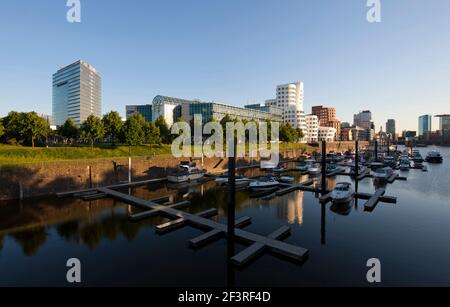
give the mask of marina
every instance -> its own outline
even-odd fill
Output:
[[[0,210],[9,222],[1,224],[1,268],[7,276],[15,276],[14,284],[25,285],[38,281],[46,285],[60,285],[60,277],[51,274],[45,281],[30,272],[37,272],[64,264],[64,255],[68,252],[83,259],[87,269],[96,273],[86,278],[89,285],[120,285],[127,284],[168,285],[176,281],[188,286],[215,285],[220,286],[228,283],[229,269],[234,271],[234,284],[241,286],[262,286],[275,283],[285,286],[314,285],[364,285],[365,265],[349,261],[344,255],[358,256],[362,259],[377,256],[384,260],[385,285],[408,285],[411,276],[425,283],[450,284],[449,280],[424,259],[424,255],[415,248],[419,244],[432,253],[431,257],[445,269],[450,250],[445,244],[436,244],[427,239],[430,235],[437,240],[444,240],[443,231],[448,228],[446,218],[450,212],[447,207],[449,195],[447,190],[437,183],[448,176],[450,150],[439,148],[444,157],[444,164],[428,164],[429,171],[424,174],[421,169],[399,170],[384,183],[376,183],[369,168],[362,174],[353,174],[348,166],[331,176],[326,176],[324,189],[321,176],[311,176],[296,169],[296,162],[288,161],[283,166],[287,171],[278,176],[294,177],[294,183],[280,183],[276,188],[256,196],[247,188],[236,192],[235,246],[231,255],[227,243],[227,190],[214,180],[203,181],[174,188],[163,178],[149,181],[126,183],[58,194],[60,198],[40,200],[36,205],[30,206],[24,201],[20,207],[2,204]],[[348,183],[354,191],[354,196],[348,205],[333,204],[331,192],[339,182]],[[267,175],[266,171],[253,168],[241,168],[236,178],[256,178]],[[8,266],[9,261],[18,261],[23,267],[23,273],[13,275]],[[62,218],[46,219],[45,223],[40,222],[42,216],[65,209]],[[411,269],[416,261],[421,261],[427,272]],[[133,261],[120,264],[123,255],[132,255]],[[105,252],[115,256],[99,263]],[[435,195],[424,203],[425,192]],[[53,258],[46,259],[47,250],[52,250]],[[21,243],[21,236],[26,236],[29,243]],[[231,269],[227,264],[228,256],[233,265]],[[324,260],[330,269],[323,269]],[[429,149],[423,148],[424,157]],[[144,265],[149,262],[158,266]],[[0,277],[0,283],[7,281]],[[391,235],[380,235],[387,232]]]

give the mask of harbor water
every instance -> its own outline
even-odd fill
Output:
[[[229,266],[226,240],[222,238],[198,250],[189,248],[188,241],[205,231],[187,226],[162,235],[156,234],[154,226],[169,220],[159,216],[136,222],[130,222],[127,215],[138,210],[116,200],[106,199],[87,202],[77,199],[62,199],[52,198],[0,203],[0,286],[67,286],[66,275],[68,269],[65,264],[69,258],[78,258],[81,263],[82,286],[205,286],[209,287],[233,285],[240,286],[369,286],[366,276],[368,270],[367,261],[373,257],[381,261],[381,286],[450,286],[450,148],[438,148],[444,158],[444,164],[428,164],[428,172],[414,169],[399,172],[408,179],[386,185],[386,195],[397,197],[397,204],[379,203],[371,213],[364,210],[364,200],[353,201],[349,212],[339,212],[331,204],[321,205],[315,193],[296,191],[283,196],[265,200],[249,197],[249,191],[236,192],[236,217],[249,216],[253,222],[244,229],[266,236],[285,224],[291,228],[291,235],[284,241],[309,249],[309,257],[302,263],[293,262],[270,253],[264,253],[244,268]],[[155,184],[121,191],[146,199],[170,195],[176,200],[191,200],[191,206],[183,210],[194,213],[217,207],[219,215],[213,219],[226,223],[227,209],[227,192],[213,181],[200,185],[192,185],[177,189],[163,184]],[[373,179],[367,178],[359,182],[359,192],[373,193],[375,189]],[[353,182],[349,176],[328,177],[327,187],[331,188],[338,182]],[[293,173],[297,182],[305,181],[308,177]],[[245,245],[236,242],[235,253],[245,249]],[[435,147],[419,148],[423,156]],[[246,175],[255,175],[259,170],[246,170]]]

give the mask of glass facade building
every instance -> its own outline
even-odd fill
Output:
[[[443,138],[447,141],[450,137],[450,115],[446,114],[447,115],[437,115],[436,117],[440,118],[439,119],[439,129]]]
[[[76,125],[80,126],[87,118],[91,114],[100,117],[102,108],[101,85],[101,78],[95,69],[86,62],[80,60],[58,70],[53,76],[53,99],[52,112],[53,124],[57,126],[63,125],[68,118],[72,119]]]
[[[220,121],[227,115],[233,119],[241,120],[270,121],[282,122],[282,112],[279,108],[271,107],[251,108],[248,105],[244,108],[212,102],[202,103],[190,103],[189,110],[189,118],[192,118],[196,114],[201,114],[202,116],[203,124],[213,120]],[[266,111],[272,111],[273,113]],[[182,118],[185,118],[184,114]]]
[[[431,132],[432,126],[432,116],[430,115],[424,115],[419,117],[418,122],[419,125],[418,130],[419,136],[424,136],[426,133]]]
[[[181,118],[186,122],[190,122],[196,114],[202,115],[203,125],[213,119],[219,121],[227,115],[234,119],[243,120],[241,119],[261,121],[273,121],[282,122],[282,110],[273,106],[255,105],[247,106],[244,108],[213,102],[203,102],[196,100],[189,100],[164,96],[156,96],[153,101],[152,114],[153,121],[155,121],[158,117],[163,116],[169,126]]]
[[[134,114],[139,113],[142,115],[147,122],[151,122],[153,120],[152,115],[152,105],[127,105],[126,108],[126,117],[127,119],[134,115]]]

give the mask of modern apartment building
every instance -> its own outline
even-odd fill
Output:
[[[336,135],[336,129],[331,127],[318,127],[318,141],[334,142]]]
[[[418,118],[418,134],[419,136],[423,136],[427,135],[428,132],[431,132],[432,128],[432,116],[430,115],[423,115]]]
[[[53,124],[57,126],[63,125],[68,118],[72,119],[76,125],[80,126],[91,114],[100,117],[102,112],[101,78],[95,68],[81,59],[69,65],[61,68],[53,75],[53,97],[52,114]]]
[[[313,106],[312,109],[312,114],[313,114],[317,116],[319,120],[319,126],[324,127],[330,127],[336,129],[336,139],[339,139],[340,137],[341,122],[336,118],[336,108],[326,107],[322,106]]]
[[[312,114],[309,114],[305,116],[307,129],[306,128],[306,132],[304,132],[307,144],[308,143],[314,143],[318,142],[318,138],[319,120],[317,116]]]
[[[127,105],[126,108],[126,117],[127,119],[134,115],[134,114],[139,113],[143,116],[146,121],[149,122],[153,121],[152,110],[152,105],[146,104],[148,105]]]
[[[282,109],[283,115],[283,122],[289,123],[293,127],[302,129],[304,132],[307,129],[305,115],[303,107],[304,95],[304,86],[303,82],[297,82],[282,85],[278,85],[276,91],[276,99],[270,99],[265,101],[266,106],[274,106]]]

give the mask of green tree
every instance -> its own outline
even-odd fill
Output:
[[[0,138],[4,135],[5,131],[4,127],[1,120],[0,121]]]
[[[304,133],[302,129],[301,128],[297,128],[296,130],[296,134],[297,140],[303,139],[304,137]]]
[[[297,138],[297,134],[296,129],[295,129],[288,123],[283,123],[280,127],[279,138],[280,136],[280,141],[287,142],[295,142]]]
[[[30,141],[32,146],[34,147],[35,141],[38,137],[44,136],[44,137],[48,135],[50,130],[47,120],[41,117],[35,112],[27,112],[29,113],[11,111],[3,120],[4,125],[7,139],[14,139],[20,143],[26,141]]]
[[[159,144],[161,143],[160,130],[154,123],[150,122],[146,122],[144,126],[145,138],[145,143],[150,144]]]
[[[50,128],[46,119],[42,117],[38,116],[37,112],[28,112],[30,113],[25,113],[24,118],[24,126],[22,131],[25,138],[31,140],[32,147],[36,146],[35,145],[35,140],[39,137],[43,136],[45,137],[49,134]]]
[[[5,130],[5,134],[7,142],[12,143],[22,143],[23,139],[22,131],[23,127],[23,117],[22,113],[12,111],[8,113],[8,115],[3,119],[3,123]]]
[[[134,146],[143,144],[146,140],[145,141],[146,135],[146,130],[145,128],[147,124],[145,120],[139,112],[128,118],[123,126],[121,135],[122,141],[130,146]]]
[[[79,130],[71,118],[68,118],[63,125],[58,127],[57,131],[58,135],[63,137],[67,140],[72,140],[76,138],[79,134]]]
[[[90,141],[91,148],[93,148],[94,144],[94,142],[103,137],[104,135],[104,128],[101,119],[93,115],[90,115],[87,119],[81,126],[81,137],[86,140]]]
[[[154,124],[157,128],[159,128],[161,138],[163,143],[168,144],[172,141],[172,137],[171,132],[163,116],[159,116],[161,117],[158,117]]]
[[[105,129],[105,136],[109,137],[112,141],[114,145],[116,141],[117,141],[120,135],[123,125],[122,119],[121,118],[118,112],[114,111],[112,111],[108,113],[102,118],[103,125]]]

